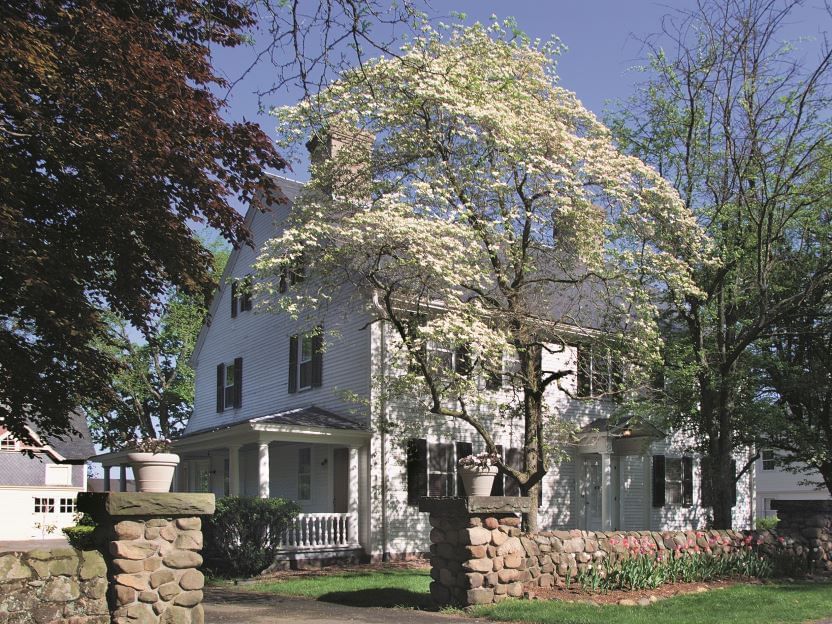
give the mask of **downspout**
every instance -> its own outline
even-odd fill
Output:
[[[380,321],[380,396],[379,401],[380,423],[380,451],[381,473],[381,514],[382,562],[390,562],[390,553],[388,547],[387,481],[386,462],[387,448],[386,431],[387,425],[386,402],[386,342],[384,321]]]

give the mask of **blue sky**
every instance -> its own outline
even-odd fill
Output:
[[[488,22],[492,13],[502,19],[513,15],[521,29],[533,37],[547,38],[552,35],[557,35],[568,48],[559,61],[561,85],[575,92],[587,108],[601,115],[611,100],[623,99],[631,94],[640,76],[632,69],[641,63],[644,55],[640,39],[660,30],[662,17],[678,10],[693,7],[693,0],[667,0],[663,2],[648,0],[515,0],[511,1],[433,0],[434,17],[449,19],[452,11],[466,13],[469,24],[475,21]],[[275,124],[269,116],[258,111],[258,101],[253,92],[269,84],[273,70],[265,63],[248,75],[246,80],[237,85],[232,95],[228,118],[255,120],[273,137]],[[818,43],[832,23],[824,9],[822,0],[807,0],[806,4],[793,13],[784,34],[790,39],[806,36],[812,39],[803,44],[809,59],[813,59]],[[250,62],[254,53],[253,47],[242,47],[234,50],[219,50],[215,55],[215,65],[222,74],[235,79]],[[287,90],[277,94],[267,102],[271,107],[294,103],[300,92]],[[299,163],[287,176],[302,180],[308,178],[304,163]]]

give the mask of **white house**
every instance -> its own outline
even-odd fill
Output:
[[[755,463],[756,517],[760,518],[776,515],[776,511],[772,509],[771,503],[775,500],[831,500],[828,490],[825,486],[819,473],[815,472],[804,473],[788,471],[778,461],[778,452],[771,449],[763,449]],[[798,465],[794,467],[800,469],[804,465]]]
[[[3,518],[0,522],[0,540],[24,540],[38,538],[63,538],[61,529],[75,524],[74,518],[77,494],[87,489],[86,460],[95,455],[85,418],[80,414],[72,413],[71,423],[81,436],[42,438],[30,427],[29,433],[35,443],[28,445],[16,438],[0,424],[0,507],[3,511]]]
[[[274,181],[289,200],[265,213],[250,209],[246,217],[255,245],[234,250],[195,349],[196,391],[194,414],[175,447],[182,457],[177,487],[183,490],[294,499],[303,507],[297,530],[286,538],[287,550],[359,549],[371,557],[399,556],[428,550],[428,519],[415,506],[419,496],[460,494],[455,468],[457,457],[484,448],[472,429],[458,422],[438,421],[399,400],[381,404],[383,394],[374,382],[385,367],[391,367],[396,343],[379,323],[368,324],[369,312],[338,298],[313,321],[295,321],[283,314],[258,313],[249,297],[237,296],[234,284],[248,277],[263,242],[279,233],[301,184],[277,176]],[[540,514],[541,526],[550,528],[635,529],[702,527],[706,511],[700,507],[698,459],[685,454],[684,441],[647,426],[610,425],[611,404],[605,401],[576,401],[553,388],[548,401],[585,430],[580,444],[569,450],[569,459],[553,467],[544,480]],[[509,423],[500,426],[497,438],[508,461],[517,460],[521,431]],[[751,511],[746,479],[742,479],[735,514],[736,527],[747,524]],[[392,432],[378,429],[371,415],[383,412],[397,425]],[[578,347],[567,347],[557,356],[573,367],[577,364]],[[499,479],[494,493],[516,494],[516,485]],[[493,382],[483,385],[483,396],[504,391]],[[319,335],[310,331],[322,325],[327,341],[322,351]],[[613,383],[597,376],[593,383]],[[580,357],[592,357],[588,346]],[[578,387],[576,374],[569,382]]]

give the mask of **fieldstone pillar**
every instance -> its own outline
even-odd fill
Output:
[[[530,579],[526,566],[526,553],[521,538],[521,513],[530,511],[529,497],[437,497],[425,497],[420,500],[419,510],[430,514],[431,568],[432,581],[430,588],[433,599],[440,605],[450,604],[462,606],[498,602],[509,596],[523,596],[523,582]]]
[[[199,553],[203,545],[200,517],[214,513],[215,503],[214,494],[113,492],[109,493],[81,493],[78,498],[79,510],[90,514],[97,523],[96,540],[106,556],[109,585],[108,597],[113,624],[204,624],[204,617],[202,606],[204,577],[198,568],[203,562]]]

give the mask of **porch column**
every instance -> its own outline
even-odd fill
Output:
[[[349,522],[350,522],[348,533],[349,542],[353,545],[358,545],[359,541],[358,537],[359,521],[359,449],[356,447],[350,447],[349,452],[348,501]]]
[[[103,488],[103,492],[109,492],[111,487],[111,483],[110,478],[111,477],[110,472],[111,466],[102,465],[104,471]]]
[[[612,505],[610,504],[611,480],[611,457],[609,453],[601,453],[601,522],[602,530],[608,531],[612,528],[611,517]]]
[[[231,445],[228,447],[229,459],[229,496],[239,496],[239,453],[240,445]]]
[[[127,464],[120,464],[119,482],[120,492],[127,492]]]
[[[259,444],[259,461],[258,466],[259,488],[259,496],[262,498],[270,498],[270,479],[269,456],[269,445],[266,441]]]

